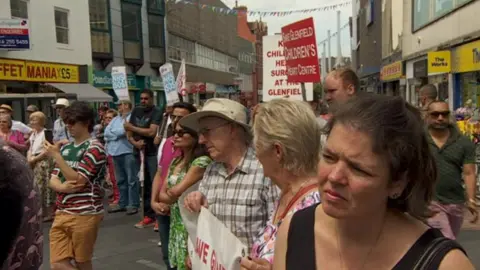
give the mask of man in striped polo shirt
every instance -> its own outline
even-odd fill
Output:
[[[50,231],[50,260],[52,269],[93,269],[91,261],[99,227],[102,220],[104,211],[101,185],[105,177],[107,157],[103,146],[98,140],[91,137],[94,124],[94,111],[86,102],[76,102],[65,109],[65,122],[73,141],[64,145],[60,150],[60,144],[51,145],[46,141],[45,145],[48,155],[54,159],[56,164],[51,176],[50,183],[51,188],[57,192],[56,215]]]

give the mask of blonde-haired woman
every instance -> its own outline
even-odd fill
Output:
[[[304,102],[285,99],[278,99],[260,105],[256,108],[253,126],[255,148],[257,157],[263,166],[265,176],[270,178],[281,190],[281,196],[271,217],[266,226],[259,234],[252,248],[250,257],[241,259],[242,269],[260,270],[272,268],[274,249],[277,231],[285,217],[289,216],[297,211],[320,202],[320,198],[315,177],[319,160],[321,148],[320,138],[321,134],[321,129],[309,104]]]
[[[42,209],[44,221],[51,221],[53,218],[53,208],[55,201],[55,192],[49,188],[48,184],[53,163],[51,159],[47,156],[44,148],[44,144],[46,140],[45,135],[45,128],[46,117],[43,112],[38,111],[31,114],[29,118],[30,126],[32,129],[32,133],[29,139],[30,141],[30,147],[27,153],[27,160],[34,172],[35,184],[40,192],[40,196],[42,204]]]

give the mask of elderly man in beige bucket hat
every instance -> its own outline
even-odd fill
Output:
[[[198,131],[200,144],[204,144],[214,162],[206,170],[198,190],[187,195],[185,199],[185,208],[193,212],[199,212],[202,206],[206,207],[243,242],[250,248],[258,231],[265,226],[270,214],[279,195],[278,189],[274,186],[270,179],[264,177],[263,169],[256,157],[254,150],[251,145],[251,135],[247,117],[247,109],[239,103],[228,99],[215,98],[207,101],[200,112],[190,114],[178,122],[182,126]]]

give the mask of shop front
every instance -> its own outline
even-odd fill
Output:
[[[57,98],[63,97],[72,100],[80,100],[90,102],[107,102],[113,100],[110,96],[90,85],[88,82],[89,73],[87,65],[78,65],[11,59],[0,59],[0,103],[4,103],[12,106],[14,113],[14,118],[18,120],[25,121],[25,109],[30,104],[35,105],[41,109],[51,119],[55,119],[55,114],[51,106]]]
[[[238,88],[238,86],[234,85],[221,85],[217,84],[215,90],[215,97],[218,98],[225,98],[234,100],[238,102],[240,101],[240,95],[237,90]]]
[[[474,108],[480,108],[480,40],[471,42],[455,48],[452,51],[452,64],[454,100],[454,108],[464,107],[466,101],[471,100]]]
[[[114,102],[119,101],[113,89],[111,73],[110,72],[94,70],[93,75],[92,83],[94,87],[101,89],[110,96],[112,97],[112,101],[108,106],[112,108],[116,108]],[[134,104],[139,104],[140,100],[140,90],[147,88],[144,86],[148,86],[149,82],[149,78],[142,76],[137,76],[133,74],[127,74],[127,79],[129,91],[130,101]]]
[[[154,92],[155,100],[155,105],[157,105],[162,111],[165,109],[166,105],[166,100],[163,83],[160,77],[147,77],[146,83],[146,87],[144,88],[150,89]]]
[[[382,88],[382,84],[380,78],[380,71],[381,71],[379,67],[364,67],[362,66],[359,70],[360,83],[361,87],[360,91],[372,93],[381,93]]]
[[[449,78],[449,74],[451,71],[451,53],[448,49],[443,51],[429,52],[427,56],[427,65],[428,79],[428,83],[436,86],[438,91],[438,100],[448,101],[449,97],[451,96],[449,93],[449,85],[450,81]]]
[[[419,91],[422,86],[428,83],[428,71],[427,67],[428,65],[428,61],[426,56],[419,58],[406,62],[406,75],[407,101],[414,106],[419,106]]]
[[[383,86],[381,92],[381,94],[392,96],[401,96],[406,99],[404,72],[403,71],[404,69],[402,61],[398,61],[384,66],[383,66],[380,73],[380,78],[382,82]]]

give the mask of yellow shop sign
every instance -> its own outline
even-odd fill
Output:
[[[0,59],[0,80],[17,81],[59,83],[79,83],[79,67],[74,65],[59,64],[53,63],[39,62],[20,60]]]
[[[428,55],[428,74],[436,74],[447,73],[451,72],[451,52],[449,51],[437,51],[435,52],[429,52]]]
[[[384,81],[398,80],[398,79],[402,78],[403,74],[403,66],[401,60],[397,62],[393,63],[386,66],[382,67],[381,72],[381,80]]]
[[[474,71],[480,71],[480,41],[476,41],[458,47],[453,50],[453,60],[454,58],[453,68],[454,72],[459,73]]]

